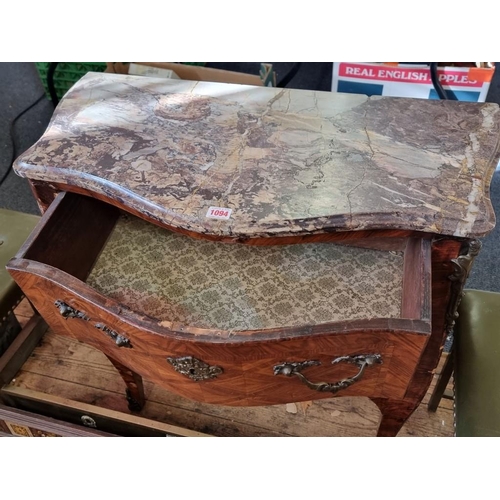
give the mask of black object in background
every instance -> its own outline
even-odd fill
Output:
[[[10,161],[5,172],[0,180],[0,188],[8,176],[12,169],[12,166],[17,156],[17,149],[14,138],[14,130],[15,124],[19,118],[20,118],[27,112],[35,106],[46,96],[44,92],[38,99],[29,106],[22,111],[15,117],[11,123],[10,128],[10,136],[12,147],[12,153]]]

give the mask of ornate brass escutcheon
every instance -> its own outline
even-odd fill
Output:
[[[223,369],[221,367],[214,365],[210,365],[198,359],[190,356],[176,358],[168,357],[167,360],[174,368],[178,372],[186,376],[195,381],[199,381],[203,380],[212,379],[223,373]]]
[[[284,375],[289,377],[293,375],[297,376],[301,381],[311,389],[322,392],[327,392],[336,393],[341,390],[347,388],[359,380],[362,376],[367,366],[382,363],[382,358],[380,354],[374,354],[372,355],[367,355],[345,356],[339,357],[333,360],[331,364],[335,364],[343,362],[353,364],[359,366],[359,370],[357,374],[350,378],[344,379],[334,383],[320,382],[315,383],[308,380],[301,372],[303,370],[308,367],[321,365],[320,361],[314,360],[299,362],[288,362],[273,366],[273,371],[275,375]]]
[[[95,323],[94,327],[101,330],[112,339],[113,339],[118,347],[133,348],[128,338],[122,335],[111,329],[105,325],[100,323]]]
[[[452,333],[456,321],[458,317],[458,308],[463,296],[463,290],[473,264],[475,258],[480,252],[482,245],[481,241],[477,240],[471,240],[464,245],[459,256],[455,259],[451,259],[453,267],[453,272],[448,278],[452,281],[451,292],[446,318],[445,328],[448,335]]]
[[[89,321],[91,319],[83,312],[75,309],[64,302],[58,299],[54,304],[59,310],[60,314],[65,318],[77,318],[85,320],[85,321]]]

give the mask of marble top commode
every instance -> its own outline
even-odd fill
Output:
[[[340,395],[369,397],[381,412],[378,436],[395,436],[425,396],[436,371],[444,343],[453,328],[466,279],[480,247],[479,239],[494,228],[495,218],[489,198],[490,181],[499,158],[500,117],[498,104],[396,98],[148,78],[89,72],[64,96],[42,138],[15,162],[16,173],[28,178],[44,217],[7,268],[37,311],[56,333],[78,339],[103,352],[123,377],[130,411],[140,411],[146,402],[143,378],[182,396],[206,403],[234,406],[262,406],[314,400]]]

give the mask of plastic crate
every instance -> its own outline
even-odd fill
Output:
[[[82,63],[68,62],[59,62],[55,70],[53,80],[56,93],[59,100],[63,97],[66,92],[82,77],[89,72],[103,72],[106,68],[106,62],[86,62]],[[50,101],[51,98],[47,83],[47,75],[50,63],[48,62],[39,62],[35,64],[43,84],[46,95]],[[181,64],[204,66],[205,62],[186,62]]]
[[[106,63],[98,62],[86,62],[82,63],[68,62],[59,62],[54,72],[54,86],[58,99],[61,99],[64,94],[82,77],[89,72],[103,72],[106,68]],[[38,62],[40,63],[35,63],[43,84],[48,99],[51,100],[50,92],[49,92],[47,84],[47,74],[50,63],[46,62]]]

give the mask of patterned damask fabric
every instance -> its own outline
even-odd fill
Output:
[[[229,330],[243,330],[308,325],[354,319],[400,317],[403,265],[403,252],[392,252],[350,247],[325,243],[316,243],[260,247],[204,241],[168,231],[124,213],[119,220],[87,281],[91,287],[137,311],[162,321],[174,321],[195,327]]]

